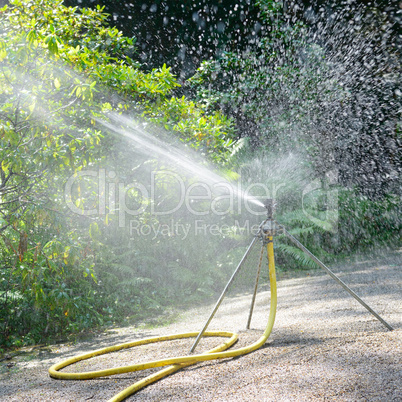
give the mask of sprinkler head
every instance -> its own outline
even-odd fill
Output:
[[[270,219],[274,218],[273,217],[274,210],[276,205],[273,199],[266,199],[263,203],[265,208],[267,209],[267,217]]]

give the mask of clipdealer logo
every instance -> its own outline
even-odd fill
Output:
[[[85,216],[119,215],[119,226],[124,227],[128,216],[139,216],[146,211],[155,216],[166,216],[171,215],[183,208],[193,216],[203,216],[211,214],[221,216],[234,211],[240,214],[243,210],[252,215],[262,216],[266,214],[265,209],[255,203],[255,199],[250,193],[257,192],[263,195],[259,198],[271,198],[285,185],[274,185],[271,189],[261,183],[254,183],[242,190],[240,183],[232,184],[223,180],[221,182],[207,183],[201,180],[191,183],[175,172],[165,170],[151,171],[148,186],[136,181],[128,184],[118,180],[116,173],[112,171],[108,172],[104,169],[80,171],[70,177],[66,182],[64,195],[67,206],[74,213]],[[175,194],[175,202],[167,208],[163,208],[163,203],[159,202],[158,197],[166,186]],[[78,189],[84,181],[91,189],[92,195],[82,197],[79,193]],[[136,204],[134,207],[132,194],[135,194]]]
[[[173,219],[165,223],[158,222],[146,223],[136,219],[131,219],[129,223],[130,240],[135,240],[141,237],[148,237],[155,241],[158,238],[176,237],[181,240],[185,240],[190,236],[216,236],[223,237],[235,234],[257,235],[260,224],[252,223],[248,220],[241,222],[237,220],[234,221],[233,225],[211,223],[201,219],[197,219],[191,223],[185,223],[178,222]]]
[[[118,178],[116,172],[103,169],[78,171],[67,180],[64,190],[64,201],[72,212],[84,216],[100,216],[113,215],[118,217],[119,228],[128,226],[131,230],[148,236],[152,233],[179,233],[182,237],[188,229],[201,234],[203,225],[201,219],[197,226],[194,222],[192,230],[178,224],[170,224],[170,229],[164,226],[157,228],[142,226],[140,216],[145,212],[161,220],[183,210],[194,217],[201,217],[209,215],[221,216],[231,213],[240,214],[244,212],[253,216],[262,217],[266,216],[266,209],[256,203],[253,194],[260,194],[259,199],[275,199],[286,190],[286,183],[273,184],[269,187],[262,183],[253,183],[242,189],[240,183],[233,184],[223,180],[219,182],[209,183],[200,180],[190,181],[177,173],[169,170],[161,170],[151,171],[145,184],[139,181],[128,183]],[[337,233],[339,215],[338,210],[338,191],[333,184],[337,184],[337,171],[330,171],[325,176],[325,180],[315,179],[305,185],[301,192],[301,207],[305,216],[312,222],[326,231]],[[169,202],[164,202],[166,191],[172,195]],[[206,229],[213,235],[216,231],[216,227]],[[326,200],[318,206],[317,199]],[[225,233],[226,229],[218,231]]]

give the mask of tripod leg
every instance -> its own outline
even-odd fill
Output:
[[[340,279],[324,264],[316,257],[305,247],[294,237],[283,228],[284,234],[294,243],[307,255],[322,268],[352,296],[375,317],[388,329],[392,331],[393,327],[386,322],[383,318],[370,307],[351,289]]]
[[[246,328],[249,329],[250,327],[253,312],[256,296],[259,280],[261,270],[262,260],[263,255],[265,247],[263,246],[262,246],[258,265],[254,291],[251,304],[250,309],[248,320]]]
[[[243,256],[236,269],[229,280],[225,287],[214,308],[207,321],[202,329],[198,335],[193,345],[190,350],[190,354],[194,351],[200,340],[202,336],[206,330],[210,322],[214,316],[220,305],[231,284],[240,270],[240,269],[246,260],[257,240],[257,237],[254,238]]]

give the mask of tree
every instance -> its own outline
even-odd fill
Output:
[[[401,96],[397,87],[400,80],[400,54],[391,40],[392,25],[374,6],[370,10],[357,7],[353,18],[350,11],[333,13],[331,20],[327,14],[314,20],[315,26],[312,30],[304,23],[293,16],[291,6],[285,11],[281,2],[266,0],[259,2],[264,29],[259,41],[247,53],[237,52],[226,52],[218,59],[204,62],[188,83],[197,88],[199,99],[208,99],[225,112],[236,119],[239,130],[251,143],[253,149],[263,148],[277,152],[297,152],[307,155],[315,170],[317,176],[323,177],[327,171],[338,170],[339,184],[349,187],[357,186],[362,194],[374,199],[380,198],[386,194],[399,192],[398,179],[400,172],[400,118]],[[326,25],[326,31],[320,33],[319,26]],[[348,21],[354,22],[354,30],[349,27]]]
[[[218,1],[208,0],[195,1],[189,0],[178,2],[162,0],[146,0],[139,2],[109,1],[105,0],[98,3],[105,7],[105,11],[110,14],[109,23],[123,31],[126,36],[136,35],[139,51],[137,57],[146,68],[151,69],[166,62],[180,78],[184,79],[192,75],[201,62],[206,59],[215,58],[228,45],[244,49],[254,42],[259,33],[260,26],[258,9],[253,2],[243,0],[235,2],[228,0],[222,0]],[[67,0],[64,4],[72,6],[92,7],[94,2],[88,1]]]
[[[77,178],[86,169],[103,169],[110,160],[109,155],[119,151],[121,141],[112,136],[98,120],[108,120],[107,114],[129,112],[152,123],[172,130],[178,138],[202,152],[212,160],[222,160],[229,154],[233,140],[233,129],[231,121],[217,112],[208,113],[203,105],[197,105],[183,97],[175,98],[171,92],[179,85],[168,67],[164,66],[144,74],[132,57],[135,51],[135,39],[125,37],[115,28],[108,28],[101,6],[91,10],[64,7],[60,2],[35,0],[24,2],[16,0],[0,10],[1,37],[0,42],[0,100],[0,176],[1,256],[2,262],[0,288],[1,319],[0,329],[2,343],[9,346],[39,340],[44,336],[83,329],[104,322],[110,315],[109,301],[96,296],[104,288],[96,280],[102,273],[97,265],[100,233],[108,227],[104,216],[93,217],[71,211],[99,207],[98,184],[86,177],[76,181],[69,195],[64,190],[69,178]]]

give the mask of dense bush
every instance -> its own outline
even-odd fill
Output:
[[[135,49],[135,40],[124,37],[116,29],[105,26],[106,16],[99,7],[93,10],[64,7],[60,1],[21,1],[15,0],[1,10],[0,58],[1,62],[0,169],[1,272],[0,293],[0,344],[7,346],[18,345],[24,342],[35,342],[47,337],[88,328],[111,320],[111,311],[118,310],[110,300],[126,294],[138,295],[138,303],[131,304],[132,313],[153,306],[159,298],[145,284],[151,282],[148,272],[144,276],[133,271],[131,278],[119,277],[125,283],[123,288],[109,274],[110,254],[117,253],[119,245],[110,244],[102,251],[96,236],[108,227],[107,219],[76,214],[70,209],[82,210],[89,205],[99,207],[98,184],[87,180],[75,185],[67,198],[63,191],[69,178],[77,178],[84,170],[101,168],[109,163],[112,167],[121,144],[105,130],[99,119],[107,120],[107,112],[133,112],[154,124],[163,125],[189,146],[198,149],[212,160],[223,161],[228,159],[233,141],[233,127],[231,121],[219,113],[208,113],[203,105],[198,105],[184,98],[176,99],[172,91],[179,85],[167,66],[144,73],[131,58]],[[144,163],[144,157],[134,160],[126,154],[126,174],[137,163]],[[124,267],[123,261],[118,259],[119,269]]]
[[[282,2],[271,0],[257,1],[261,8],[261,20],[265,28],[256,42],[250,45],[246,52],[233,50],[222,52],[221,56],[203,62],[195,74],[188,82],[198,98],[218,110],[222,110],[236,120],[239,135],[246,137],[252,152],[262,148],[269,152],[275,151],[284,155],[290,152],[302,153],[313,168],[314,177],[322,178],[330,171],[337,170],[340,186],[359,189],[359,193],[375,200],[389,193],[400,194],[401,153],[400,116],[402,101],[401,93],[398,88],[401,76],[400,54],[395,47],[395,43],[389,40],[392,26],[375,8],[366,10],[357,8],[355,17],[347,15],[358,28],[352,30],[343,19],[341,12],[321,22],[327,24],[332,36],[316,28],[313,32],[298,19],[290,24]],[[369,61],[368,50],[373,54]]]

